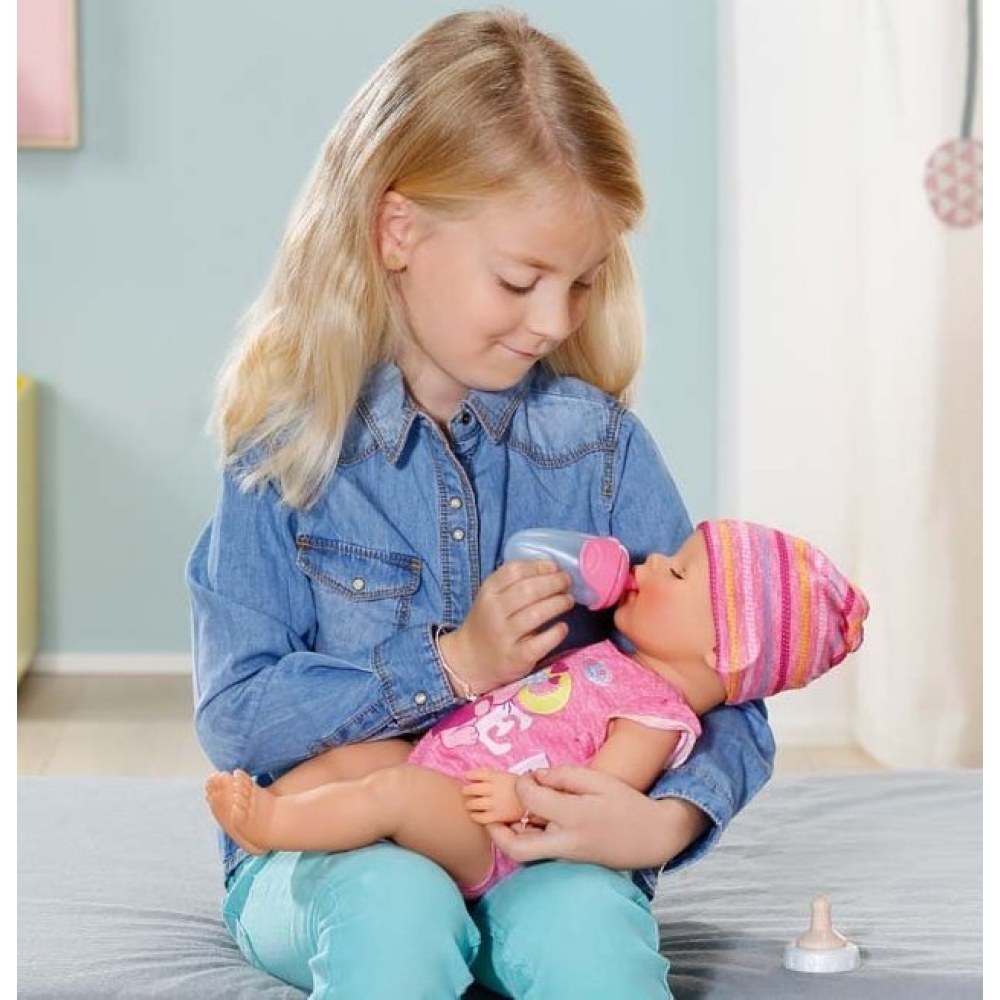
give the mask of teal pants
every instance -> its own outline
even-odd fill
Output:
[[[223,907],[224,920],[245,957],[255,966],[302,989],[318,1000],[448,1000],[462,997],[474,980],[498,994],[520,1000],[606,1000],[623,996],[635,1000],[670,1000],[666,979],[668,963],[658,952],[658,929],[646,899],[626,876],[598,866],[549,861],[518,870],[469,908],[451,880],[436,864],[384,841],[362,850],[338,854],[278,852],[246,860],[232,877]]]

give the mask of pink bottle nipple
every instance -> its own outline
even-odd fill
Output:
[[[616,604],[628,586],[631,578],[629,555],[624,546],[613,537],[589,538],[581,548],[579,556],[579,569],[584,580],[596,595],[588,605],[593,611],[607,608]]]

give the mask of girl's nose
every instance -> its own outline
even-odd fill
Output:
[[[554,342],[559,342],[567,338],[573,331],[573,322],[570,304],[567,297],[561,294],[554,293],[546,296],[540,296],[532,303],[532,310],[528,320],[528,328],[532,334]]]

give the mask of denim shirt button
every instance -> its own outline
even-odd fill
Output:
[[[460,509],[463,505],[462,499],[457,496],[450,498],[449,503],[450,508],[455,509]]]
[[[452,536],[454,540],[458,541],[462,541],[465,537],[465,533],[463,529],[457,528],[452,532]]]
[[[364,590],[366,585],[366,581],[362,578],[359,577],[352,580],[351,586],[354,591],[359,592]]]
[[[423,706],[427,702],[428,698],[427,694],[422,691],[415,693],[413,700],[415,704],[419,706]]]

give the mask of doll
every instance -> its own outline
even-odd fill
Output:
[[[520,680],[472,699],[442,719],[414,745],[401,739],[333,748],[294,768],[265,789],[243,771],[215,773],[206,782],[206,798],[217,821],[242,848],[256,855],[272,850],[335,851],[355,849],[385,838],[430,857],[452,875],[467,899],[477,899],[519,865],[494,847],[487,826],[531,823],[514,789],[518,774],[559,764],[584,764],[613,774],[645,793],[663,770],[684,762],[700,732],[699,716],[721,704],[755,700],[811,683],[859,647],[869,602],[817,547],[783,532],[750,522],[720,520],[699,524],[675,555],[654,554],[633,567],[631,580],[614,612],[615,627],[633,649],[627,653],[609,640],[564,653]]]

